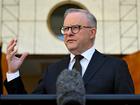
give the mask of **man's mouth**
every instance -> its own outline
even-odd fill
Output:
[[[71,43],[77,40],[70,39],[66,41],[69,43]]]

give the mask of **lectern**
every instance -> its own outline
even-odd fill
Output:
[[[56,102],[56,100],[57,96],[55,95],[37,95],[31,94],[33,95],[12,95],[2,96],[1,94],[0,101],[1,99],[0,105],[30,105],[28,104],[33,105],[57,105]],[[124,94],[114,95],[108,94],[110,95],[86,95],[86,105],[140,105],[140,95],[128,95]]]

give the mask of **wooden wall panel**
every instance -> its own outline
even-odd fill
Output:
[[[138,52],[137,52],[133,54],[125,56],[123,58],[128,64],[129,69],[133,79],[135,88],[135,92],[136,94],[140,94],[140,51]]]
[[[1,58],[2,64],[2,72],[3,82],[6,78],[6,73],[8,69],[8,68],[6,60],[6,56],[3,52],[2,55],[2,60]],[[7,93],[7,92],[4,86],[3,87],[3,95],[6,95]]]
[[[134,81],[135,90],[135,94],[140,94],[140,50],[139,52],[129,55],[123,56],[122,58],[127,62],[130,72],[132,76],[133,81]],[[4,53],[2,53],[2,60],[1,58],[2,62],[2,68],[3,80],[7,79],[6,78],[6,75],[5,75],[7,71],[8,67],[7,66],[6,57]],[[28,83],[25,83],[26,87],[27,86],[26,88],[30,94],[31,90],[33,89],[31,88],[32,87],[35,86],[35,82],[34,84],[29,84],[32,86],[30,87],[29,86],[28,88]],[[52,58],[54,57],[52,55],[49,59],[49,57],[45,58],[50,60],[50,61],[57,58],[60,59],[60,57],[56,56],[56,58]],[[28,79],[29,79],[31,78],[27,78],[29,77],[25,75],[23,77],[23,82]],[[7,93],[4,87],[3,91],[4,90],[3,94],[6,95]],[[37,79],[39,79],[39,76],[34,78],[37,83]],[[31,57],[28,58],[32,59],[35,57],[31,58],[33,57],[29,58]],[[43,55],[43,57],[42,60],[44,57]],[[40,64],[39,61],[38,63]],[[24,64],[23,67],[24,69]],[[30,74],[29,75],[32,77]],[[35,59],[37,59],[36,57]]]

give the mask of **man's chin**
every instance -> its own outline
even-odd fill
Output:
[[[67,49],[68,47],[69,51],[73,51],[77,49],[74,47],[68,46]]]
[[[77,48],[75,47],[69,47],[68,49],[72,54],[77,55],[78,53]]]

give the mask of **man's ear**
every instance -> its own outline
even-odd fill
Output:
[[[91,37],[92,39],[95,38],[96,34],[96,28],[91,28],[90,35],[91,33]]]

